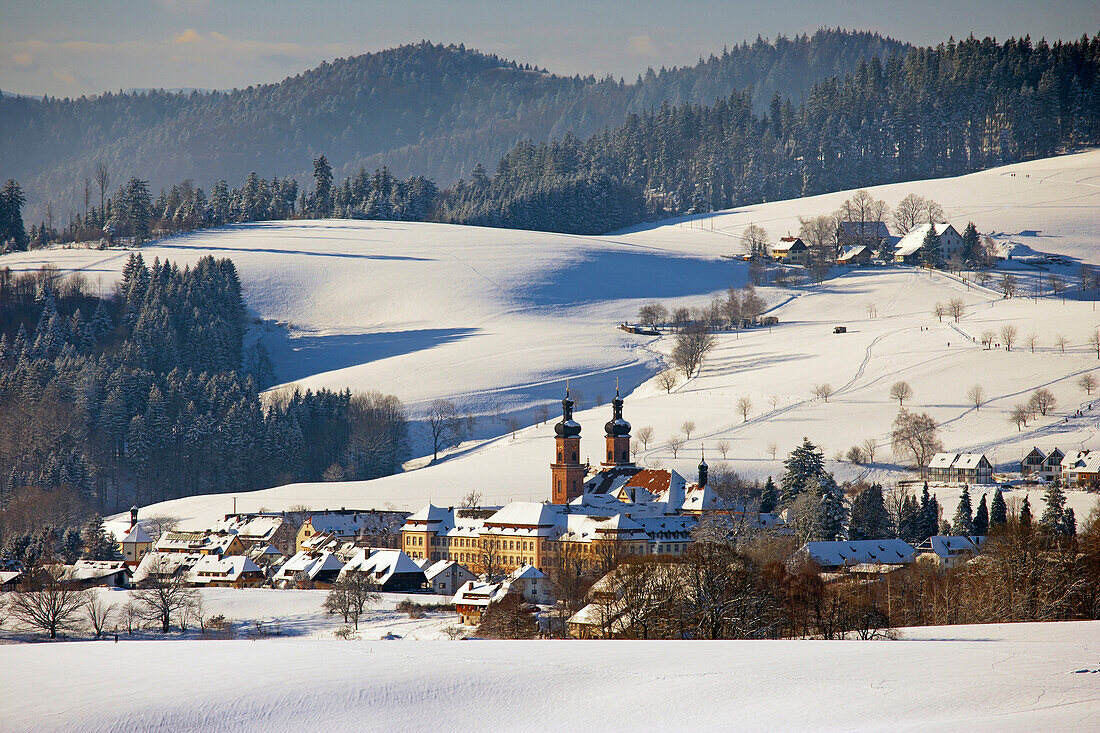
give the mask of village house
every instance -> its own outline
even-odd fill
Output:
[[[192,585],[203,587],[228,587],[237,588],[258,587],[266,581],[265,571],[246,556],[230,556],[220,557],[212,555],[204,555],[192,567],[188,577]]]
[[[23,571],[19,570],[0,570],[0,592],[7,592],[16,590],[23,577]]]
[[[434,593],[442,595],[453,596],[457,593],[459,587],[476,578],[475,574],[463,565],[453,560],[439,560],[423,570],[430,588]]]
[[[318,534],[327,534],[340,540],[351,541],[361,546],[397,548],[401,528],[408,516],[407,512],[372,510],[350,510],[342,507],[340,510],[329,510],[311,513],[298,531],[295,546],[298,551],[302,550],[305,541]]]
[[[843,252],[837,259],[837,264],[843,266],[862,266],[869,265],[872,260],[873,252],[867,245],[857,245]]]
[[[921,252],[925,237],[933,226],[939,243],[939,257],[942,262],[946,262],[956,255],[961,255],[964,246],[962,238],[952,225],[944,223],[930,224],[926,223],[913,228],[900,239],[894,252],[894,262],[901,264],[920,264],[923,258]]]
[[[207,529],[197,531],[171,530],[164,532],[154,547],[154,551],[162,553],[170,553],[212,555],[224,556],[229,555],[243,555],[247,548],[234,531],[215,531]]]
[[[247,551],[258,545],[271,545],[286,557],[296,553],[296,540],[298,528],[291,516],[283,512],[228,513],[221,522],[210,529],[217,531],[231,532],[237,534]]]
[[[99,586],[118,588],[128,588],[132,585],[133,571],[125,560],[104,561],[100,560],[85,560],[81,559],[70,565],[62,566],[65,574],[64,579],[66,583],[84,588]]]
[[[965,563],[978,554],[981,545],[986,539],[982,536],[931,536],[917,547],[918,561],[925,562],[932,562],[942,569],[949,569]]]
[[[162,579],[167,579],[182,574],[189,575],[191,570],[205,555],[198,553],[163,552],[154,550],[147,553],[133,573],[133,584],[140,585],[151,577]]]
[[[769,255],[774,261],[796,265],[807,265],[809,261],[809,247],[798,237],[786,236],[773,245],[769,245]]]
[[[272,581],[275,587],[284,588],[308,585],[319,588],[327,588],[337,580],[346,563],[331,552],[301,551],[286,561],[272,577]]]
[[[423,590],[427,583],[426,572],[401,550],[361,548],[342,568],[341,577],[354,573],[361,573],[377,586],[378,590],[386,592],[413,592]]]
[[[926,468],[928,478],[937,481],[948,483],[992,484],[993,465],[984,454],[968,453],[961,454],[951,453],[938,453],[933,456]]]
[[[1020,472],[1023,477],[1036,476],[1046,480],[1059,480],[1062,476],[1062,462],[1065,456],[1056,446],[1049,454],[1044,454],[1038,447],[1033,447],[1020,463]]]
[[[846,540],[806,542],[787,563],[793,566],[807,560],[816,563],[823,571],[835,571],[843,568],[864,564],[885,565],[890,566],[905,565],[913,562],[916,551],[911,545],[899,539],[884,539],[880,540]]]
[[[506,592],[502,583],[493,583],[476,580],[471,580],[463,584],[454,596],[453,601],[461,624],[469,626],[475,626],[479,624],[485,611],[491,603],[502,598]]]
[[[1088,488],[1100,486],[1100,452],[1087,450],[1068,453],[1061,462],[1061,473],[1068,486],[1078,488]]]

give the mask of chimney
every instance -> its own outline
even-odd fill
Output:
[[[131,523],[130,526],[131,531],[137,525],[139,508],[136,505],[131,507],[130,512]]]

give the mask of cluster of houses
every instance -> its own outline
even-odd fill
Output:
[[[934,230],[940,249],[940,259],[945,262],[962,252],[964,246],[962,236],[950,223],[926,223],[915,227],[899,238],[890,234],[886,224],[880,221],[868,222],[840,221],[835,236],[835,251],[829,256],[835,256],[836,264],[844,266],[862,266],[870,264],[876,252],[886,252],[892,261],[899,264],[919,264],[922,260],[921,251],[930,229]],[[812,255],[810,246],[799,237],[787,235],[768,247],[768,257],[779,263],[805,266],[811,263]]]
[[[1100,451],[1080,450],[1066,454],[1056,447],[1047,453],[1034,446],[1020,463],[1020,473],[1026,477],[1036,477],[1042,480],[1060,482],[1075,488],[1091,488],[1100,485]]]

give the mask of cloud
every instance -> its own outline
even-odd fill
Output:
[[[187,29],[173,38],[172,42],[177,44],[190,43],[194,43],[201,40],[201,36],[193,29]]]
[[[657,56],[658,50],[651,37],[647,34],[640,35],[633,36],[628,39],[628,48],[631,55],[638,56]]]

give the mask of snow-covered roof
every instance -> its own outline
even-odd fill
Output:
[[[121,541],[121,543],[152,543],[153,539],[149,535],[141,526],[140,524],[135,524],[134,526]]]
[[[909,544],[899,539],[886,539],[882,540],[830,541],[806,542],[797,554],[808,557],[824,567],[834,567],[864,563],[889,564],[904,564],[912,561],[916,550]]]
[[[467,568],[463,565],[453,560],[440,560],[427,567],[424,571],[426,578],[430,581],[442,573],[448,572],[454,567],[459,575],[473,578],[474,574]]]
[[[315,531],[341,536],[347,536],[365,532],[396,531],[406,520],[407,516],[404,512],[367,510],[341,510],[313,513],[306,520]]]
[[[0,571],[0,585],[7,584],[17,579],[23,575],[23,571],[13,570],[11,571]]]
[[[954,468],[959,469],[976,469],[985,457],[984,454],[976,453],[965,453],[960,455],[953,465]]]
[[[287,561],[274,576],[278,579],[290,579],[300,573],[311,579],[315,578],[323,572],[340,572],[346,564],[330,551],[315,552],[303,551],[296,554]]]
[[[958,457],[958,454],[954,453],[936,453],[928,464],[928,468],[951,468]]]
[[[1100,452],[1087,450],[1070,453],[1066,455],[1060,463],[1064,471],[1087,473],[1091,473],[1100,472]]]
[[[870,251],[865,245],[857,245],[844,252],[839,258],[839,260],[844,261],[860,255],[866,252],[869,253]]]
[[[120,572],[130,574],[130,570],[125,561],[78,560],[68,568],[72,580],[93,580],[113,575]]]
[[[534,566],[528,564],[524,564],[517,567],[508,577],[508,581],[527,580],[532,580],[545,579],[547,576]]]
[[[805,244],[799,237],[783,237],[778,242],[771,246],[772,252],[788,252],[797,245],[804,249],[807,248]]]
[[[154,572],[162,576],[169,576],[182,572],[187,573],[204,555],[196,552],[190,553],[151,551],[145,555],[134,572],[133,578],[136,583],[143,580]]]
[[[972,536],[932,536],[919,545],[919,550],[932,552],[941,557],[951,557],[963,553],[976,553],[984,537]]]
[[[433,523],[445,521],[450,517],[451,511],[445,508],[438,507],[430,503],[406,518],[406,523]]]
[[[533,527],[552,527],[560,523],[565,508],[559,505],[537,502],[511,502],[485,520],[485,525],[521,525]]]
[[[908,256],[914,254],[921,249],[925,237],[930,229],[933,225],[926,223],[913,228],[901,238],[894,253],[895,255]],[[942,236],[949,231],[958,236],[958,234],[950,224],[944,223],[935,223],[935,232],[937,236]]]
[[[234,581],[239,579],[246,573],[255,573],[262,574],[262,570],[249,557],[238,555],[221,557],[213,555],[204,555],[191,569],[191,574],[195,582],[207,582],[213,579]]]
[[[381,585],[387,582],[395,575],[399,574],[403,575],[410,574],[423,576],[424,572],[409,556],[400,550],[388,549],[372,550],[368,548],[363,548],[347,563],[343,566],[342,573],[359,572],[370,575],[372,580]]]
[[[475,580],[470,580],[463,584],[456,593],[453,599],[453,603],[457,604],[486,607],[491,603],[497,600],[506,593],[503,583],[491,583]]]

